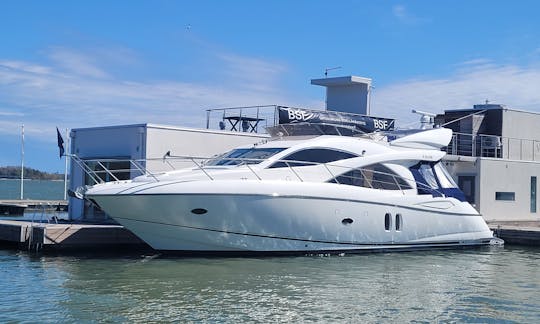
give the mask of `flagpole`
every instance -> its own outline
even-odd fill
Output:
[[[68,154],[65,155],[65,163],[64,182],[64,200],[67,200],[67,184],[68,172],[67,174],[68,166],[68,159],[67,155],[70,153],[69,149],[70,145],[70,142],[68,134],[68,130],[66,127],[66,149]]]
[[[20,199],[23,200],[24,184],[24,124],[22,124],[21,129],[21,173],[20,192]]]

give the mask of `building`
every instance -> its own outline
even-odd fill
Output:
[[[98,177],[105,181],[114,180],[113,176],[121,180],[129,179],[142,174],[142,169],[147,169],[153,172],[164,171],[187,166],[179,164],[187,161],[175,163],[175,159],[165,159],[169,156],[187,156],[195,158],[210,157],[224,152],[237,146],[255,143],[268,138],[268,134],[261,134],[253,132],[233,132],[226,130],[218,130],[200,129],[150,124],[126,125],[73,129],[70,134],[71,142],[71,151],[96,173]],[[109,218],[101,212],[95,209],[93,205],[82,200],[70,196],[69,201],[69,218],[74,220],[103,221]],[[70,187],[74,192],[78,187],[95,184],[92,178],[73,160],[71,164],[70,175]],[[113,174],[105,173],[104,168],[112,170]]]
[[[443,114],[435,116],[435,123],[452,129],[454,133],[453,138],[447,149],[448,154],[445,159],[447,167],[454,177],[467,198],[488,221],[499,221],[522,220],[535,221],[540,220],[538,209],[538,176],[540,176],[540,132],[537,127],[540,123],[540,114],[538,113],[510,109],[502,105],[492,104],[474,105],[473,109],[446,110]]]
[[[371,79],[357,76],[346,76],[342,77],[338,77],[318,79],[312,79],[310,84],[326,87],[326,110],[344,112],[366,115],[370,115],[370,111]]]

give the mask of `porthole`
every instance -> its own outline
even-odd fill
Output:
[[[201,215],[207,213],[207,210],[202,208],[196,208],[191,210],[191,212],[194,214]]]
[[[395,227],[396,231],[401,231],[402,229],[402,215],[400,214],[396,214],[395,217]]]
[[[385,230],[388,231],[390,230],[391,226],[391,215],[390,213],[386,213],[385,216]]]
[[[352,224],[353,222],[354,221],[350,218],[346,218],[342,220],[342,224],[346,226]]]

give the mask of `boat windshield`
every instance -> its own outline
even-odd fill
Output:
[[[274,155],[286,149],[287,148],[249,148],[245,149],[235,149],[213,159],[208,161],[205,165],[208,166],[226,166],[244,164],[257,164]]]
[[[452,177],[447,170],[442,164],[441,162],[437,162],[433,167],[438,178],[442,188],[458,188],[458,186],[455,182]]]

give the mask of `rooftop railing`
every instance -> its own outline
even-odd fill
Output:
[[[536,161],[540,161],[540,141],[534,140],[513,138],[490,135],[476,134],[478,135],[459,133],[454,133],[451,141],[447,148],[447,153],[452,155],[478,157],[484,157],[501,158],[513,160]]]
[[[274,126],[278,123],[276,111],[277,111],[278,105],[261,105],[259,106],[253,106],[235,107],[208,109],[207,111],[206,126],[207,129],[216,129],[250,133],[266,133],[265,128],[270,126]]]
[[[513,160],[534,161],[540,161],[540,141],[536,140],[512,138],[492,135],[478,134],[454,133],[450,142],[446,150],[448,154],[462,156],[501,158]],[[278,108],[299,108],[276,105],[261,105],[259,106],[251,106],[207,109],[206,129],[217,129],[249,133],[267,133],[266,128],[277,126],[279,123]]]

